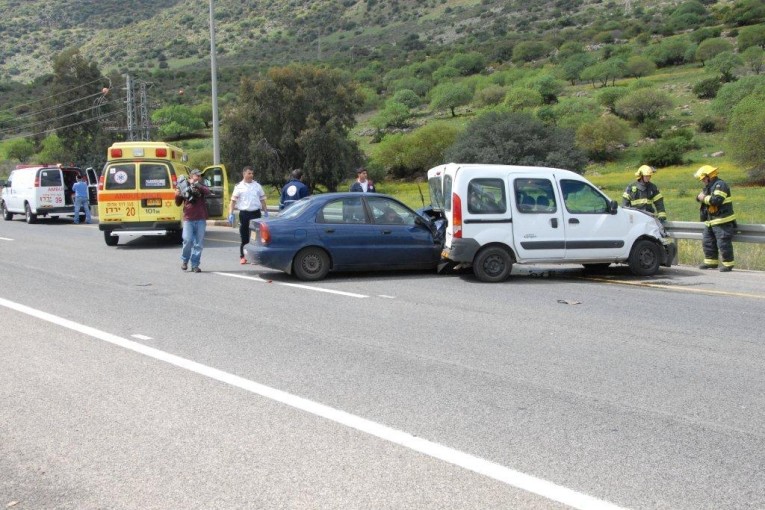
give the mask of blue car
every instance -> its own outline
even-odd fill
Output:
[[[434,220],[425,214],[419,214],[392,197],[373,193],[328,193],[307,197],[295,203],[276,218],[252,220],[250,224],[252,235],[250,243],[245,246],[245,255],[250,262],[291,274],[302,280],[313,281],[322,279],[331,271],[399,270],[408,269],[435,269],[439,266],[443,240],[442,231]]]

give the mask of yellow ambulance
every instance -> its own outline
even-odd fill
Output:
[[[139,141],[115,143],[108,149],[107,162],[99,178],[98,197],[99,228],[104,234],[105,243],[109,246],[117,245],[120,237],[151,236],[165,236],[177,242],[181,242],[182,226],[182,207],[175,204],[176,188],[179,178],[188,176],[191,170],[187,164],[187,157],[181,148],[162,142]],[[203,183],[212,191],[206,200],[210,219],[223,219],[227,210],[225,200],[228,195],[228,185],[225,167],[221,164],[203,169]]]

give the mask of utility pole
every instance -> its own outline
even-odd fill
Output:
[[[129,74],[126,74],[126,85],[127,129],[128,141],[136,141],[136,117],[135,100],[133,92],[133,85],[132,80]]]
[[[148,111],[147,85],[145,81],[141,81],[139,86],[140,88],[140,124],[141,140],[146,141],[150,141],[150,121]]]
[[[210,28],[211,68],[212,119],[213,129],[213,164],[219,165],[220,163],[219,119],[218,110],[217,74],[215,34],[214,17],[213,0],[209,0]]]

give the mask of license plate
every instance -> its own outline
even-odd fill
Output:
[[[147,207],[161,207],[162,203],[162,199],[147,199],[146,204]]]

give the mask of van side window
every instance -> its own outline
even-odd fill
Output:
[[[131,190],[135,189],[136,178],[135,173],[135,164],[120,164],[111,166],[106,169],[105,182],[104,187],[108,190]]]
[[[53,169],[49,170],[40,170],[40,187],[51,187],[62,186],[61,175],[61,171],[58,169]]]
[[[451,211],[452,207],[452,190],[453,180],[450,175],[444,175],[443,186],[444,211]]]
[[[609,206],[607,198],[589,184],[581,181],[563,179],[560,182],[566,208],[569,212],[577,214],[601,214],[609,212]]]
[[[504,213],[506,210],[506,202],[504,181],[501,179],[477,178],[470,181],[468,185],[468,212],[476,214],[493,214]]]
[[[553,185],[549,179],[531,178],[521,178],[514,181],[514,189],[517,207],[518,211],[524,213],[553,213],[557,211],[557,205]]]
[[[162,164],[150,164],[144,163],[139,166],[140,178],[140,189],[169,189],[170,185],[169,174],[167,166]]]

